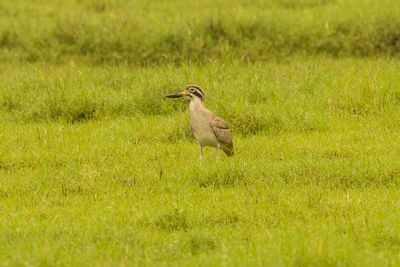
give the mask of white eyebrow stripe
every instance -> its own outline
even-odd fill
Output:
[[[203,93],[201,92],[202,91],[196,88],[195,90],[196,90],[194,93],[195,95],[201,97],[202,98],[203,97]],[[195,93],[199,93],[199,95],[197,94]]]

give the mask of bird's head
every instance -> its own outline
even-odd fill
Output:
[[[185,97],[190,99],[191,100],[199,99],[200,101],[204,102],[205,100],[206,95],[205,91],[198,85],[192,84],[191,85],[187,85],[183,91],[182,92],[170,95],[168,95],[165,97],[172,98]]]

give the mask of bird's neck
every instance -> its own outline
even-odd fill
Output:
[[[204,102],[199,99],[195,98],[190,101],[189,107],[190,115],[192,116],[194,114],[201,112],[205,109]]]
[[[189,107],[192,108],[204,108],[204,102],[198,98],[194,98],[192,99],[191,99]]]

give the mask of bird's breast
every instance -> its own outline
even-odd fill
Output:
[[[190,110],[191,128],[192,126],[193,134],[195,138],[201,146],[212,146],[216,147],[218,143],[218,141],[213,131],[210,126],[211,122],[211,118],[209,117],[207,113],[197,110]]]

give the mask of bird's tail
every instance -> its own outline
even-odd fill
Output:
[[[225,153],[227,156],[233,156],[234,154],[233,146],[231,147],[223,146],[222,149]]]

